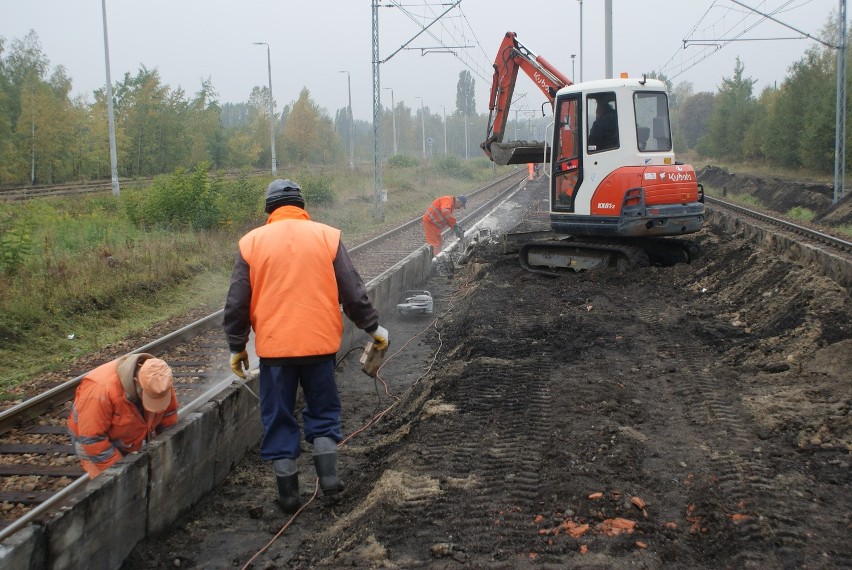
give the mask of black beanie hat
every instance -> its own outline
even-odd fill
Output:
[[[304,209],[305,205],[300,186],[288,179],[277,179],[270,183],[266,191],[265,208],[265,212],[268,214],[272,213],[278,207],[286,205],[292,205]]]

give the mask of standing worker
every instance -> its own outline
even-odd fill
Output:
[[[427,209],[422,219],[426,240],[432,248],[433,256],[442,249],[442,233],[444,229],[451,228],[456,236],[460,239],[464,236],[464,231],[457,223],[453,213],[457,208],[466,208],[467,197],[463,195],[455,196],[443,196],[435,199]]]
[[[100,366],[87,374],[79,384],[68,420],[68,426],[74,449],[89,477],[93,478],[128,454],[140,450],[147,441],[165,428],[176,424],[178,404],[173,385],[172,371],[165,361],[144,353],[123,356]]]
[[[301,384],[305,402],[302,412],[305,440],[313,445],[313,461],[324,495],[334,495],[345,488],[337,473],[337,444],[342,440],[341,403],[334,376],[335,356],[341,345],[343,323],[340,308],[356,326],[371,335],[379,351],[388,347],[388,331],[378,324],[379,314],[369,300],[365,286],[340,238],[340,230],[310,220],[299,185],[289,180],[276,179],[268,186],[265,200],[266,224],[249,232],[240,241],[225,305],[223,326],[231,353],[230,365],[234,373],[244,379],[249,362],[245,348],[252,327],[255,333],[255,350],[260,359],[260,401],[263,436],[260,447],[261,459],[271,461],[276,477],[279,504],[285,512],[294,513],[300,506],[297,460],[300,454],[300,429],[295,413],[297,390]]]

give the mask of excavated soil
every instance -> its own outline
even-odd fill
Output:
[[[345,567],[372,568],[835,568],[852,566],[850,469],[852,386],[852,300],[844,289],[813,271],[707,226],[696,238],[704,254],[690,265],[629,271],[601,270],[552,278],[524,272],[514,255],[502,255],[496,244],[478,249],[470,262],[450,275],[436,272],[424,286],[435,298],[435,314],[419,318],[385,317],[391,336],[391,356],[379,374],[398,401],[388,396],[383,385],[361,374],[354,354],[338,368],[346,433],[354,433],[393,404],[378,422],[356,435],[340,449],[340,471],[348,487],[340,498],[315,498],[284,531],[288,519],[276,508],[272,468],[259,460],[256,448],[219,487],[166,533],[138,545],[123,568],[230,568]],[[308,447],[300,460],[303,501],[310,501],[315,480]]]

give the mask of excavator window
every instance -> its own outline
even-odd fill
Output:
[[[619,147],[619,138],[618,119],[615,94],[611,92],[590,94],[587,100],[587,113],[589,129],[587,141],[588,152],[592,153],[614,149]]]
[[[668,111],[667,95],[662,92],[636,92],[634,96],[634,103],[637,139],[637,147],[640,152],[667,152],[672,150],[672,144]]]
[[[555,138],[554,158],[554,194],[552,202],[555,211],[574,211],[573,199],[575,192],[581,181],[579,163],[581,121],[581,107],[579,93],[558,100],[556,107],[556,122],[558,129]]]

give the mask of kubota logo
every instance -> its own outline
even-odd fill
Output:
[[[535,74],[534,72],[534,81],[539,84],[542,85],[547,86],[547,80],[541,76],[537,71]]]
[[[674,182],[689,181],[693,180],[689,173],[683,173],[678,172],[678,173],[669,173],[669,179]]]

